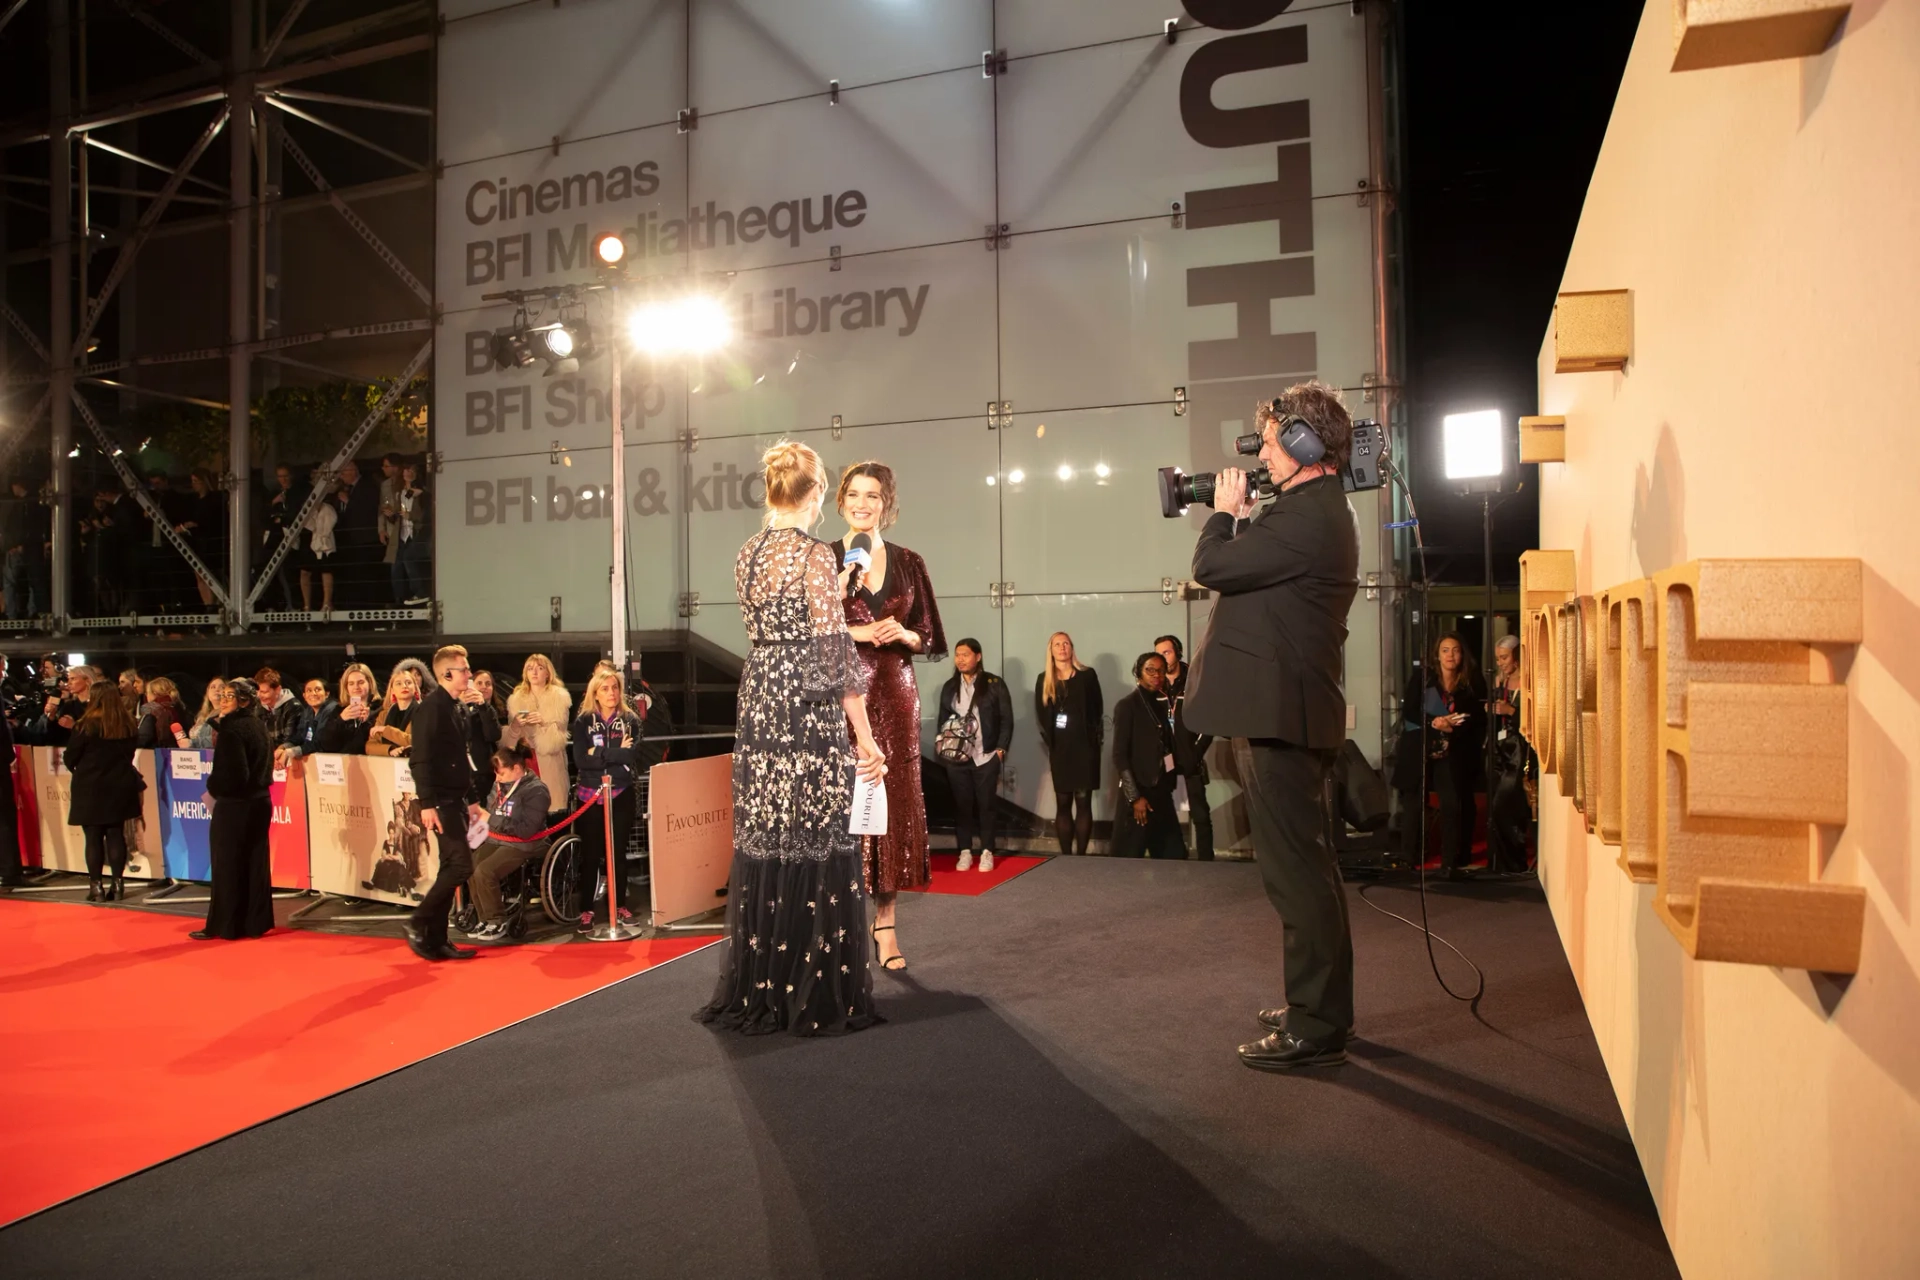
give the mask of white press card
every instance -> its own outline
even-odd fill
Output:
[[[888,828],[887,800],[884,782],[872,783],[856,776],[849,827],[850,834],[873,835],[884,834]]]

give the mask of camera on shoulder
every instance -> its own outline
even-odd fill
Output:
[[[1385,484],[1382,463],[1386,447],[1385,431],[1377,421],[1366,419],[1353,422],[1351,448],[1346,466],[1339,471],[1344,489],[1351,492],[1379,489]],[[1215,506],[1218,473],[1185,474],[1179,467],[1163,467],[1158,470],[1157,481],[1163,518],[1183,517],[1191,505]],[[1262,466],[1247,472],[1247,496],[1251,499],[1267,498],[1274,492],[1269,468]],[[1258,456],[1264,444],[1260,431],[1236,437],[1234,450],[1241,456]]]

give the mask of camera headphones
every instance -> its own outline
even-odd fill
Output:
[[[1282,450],[1302,467],[1315,465],[1324,460],[1327,452],[1324,441],[1307,421],[1299,416],[1283,414],[1280,409],[1280,400],[1276,399],[1260,405],[1261,416],[1270,418],[1277,423],[1276,439]],[[1263,443],[1261,431],[1236,438],[1236,452],[1251,456],[1259,453]]]

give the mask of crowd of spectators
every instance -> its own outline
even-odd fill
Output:
[[[335,609],[426,605],[432,598],[432,515],[424,468],[417,457],[389,454],[379,459],[377,476],[351,460],[330,476],[316,466],[281,465],[250,504],[253,571],[257,579],[291,529],[294,539],[259,604],[265,608],[329,613]],[[147,509],[110,477],[74,504],[71,614],[86,617],[203,612],[214,605],[213,585],[195,573]],[[1,595],[8,619],[31,619],[51,611],[51,506],[41,485],[17,476],[0,502]],[[146,491],[166,523],[222,585],[229,558],[229,496],[206,469],[194,469],[180,482],[158,470],[145,477]],[[302,518],[307,499],[317,487],[321,500]]]

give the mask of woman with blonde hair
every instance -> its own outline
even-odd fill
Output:
[[[145,682],[145,694],[148,700],[139,715],[136,738],[138,748],[174,748],[185,744],[176,738],[175,731],[185,719],[185,713],[180,704],[178,688],[170,678],[159,676]]]
[[[863,843],[866,886],[875,903],[874,937],[883,970],[900,971],[908,966],[899,949],[895,910],[898,891],[923,887],[930,882],[929,847],[920,761],[920,699],[912,662],[914,656],[941,657],[947,648],[938,607],[924,559],[882,535],[897,519],[899,507],[893,471],[878,461],[865,461],[846,468],[835,499],[848,533],[834,544],[847,627],[868,674],[867,711],[880,749],[896,762],[886,781],[888,828]]]
[[[422,683],[421,675],[426,665],[415,659],[403,659],[391,671],[383,703],[370,728],[366,749],[368,755],[402,757],[409,755],[412,746],[411,721],[419,699],[430,686]]]
[[[572,749],[579,780],[575,803],[584,803],[599,793],[604,781],[611,789],[611,833],[615,849],[624,853],[636,815],[638,798],[634,785],[644,724],[628,702],[620,677],[612,670],[596,671],[587,684],[580,713],[572,725]],[[600,902],[592,893],[595,874],[607,865],[607,821],[597,810],[583,816],[575,828],[581,839],[582,860],[578,863],[583,910],[581,924],[591,926],[593,906]]]
[[[374,673],[365,663],[354,662],[344,668],[338,687],[338,714],[321,727],[318,739],[318,751],[335,754],[364,755],[372,728],[380,708]]]
[[[545,786],[550,802],[563,812],[568,804],[567,728],[571,709],[569,695],[551,658],[538,652],[525,659],[521,679],[507,699],[507,715],[502,727],[501,744],[504,749],[526,743],[535,753],[536,772]]]
[[[1047,658],[1035,689],[1036,716],[1050,765],[1056,802],[1055,831],[1061,854],[1086,854],[1092,835],[1092,794],[1100,785],[1104,706],[1097,674],[1078,659],[1071,637],[1062,630],[1050,635]]]
[[[203,700],[190,731],[190,741],[192,748],[209,749],[214,746],[215,722],[224,713],[221,702],[226,692],[227,680],[216,676],[207,683]]]
[[[741,675],[733,759],[734,853],[728,893],[725,960],[713,999],[697,1015],[702,1021],[750,1034],[785,1031],[798,1035],[846,1032],[874,1023],[867,917],[859,838],[849,832],[855,775],[872,785],[885,779],[887,764],[869,726],[865,697],[869,677],[846,627],[836,559],[830,546],[809,534],[828,495],[826,474],[817,454],[805,445],[782,441],[763,455],[767,516],[765,529],[747,540],[736,558],[736,594],[752,646]]]

